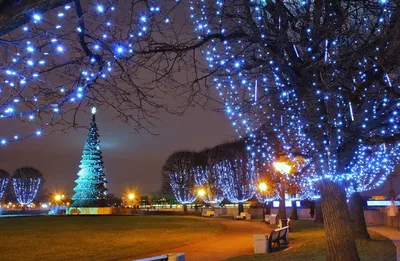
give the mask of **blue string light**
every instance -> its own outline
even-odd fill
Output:
[[[283,18],[268,14],[271,10],[266,1],[252,0],[246,5],[239,1],[234,6],[222,0],[189,1],[191,14],[199,41],[216,33],[219,37],[210,41],[203,47],[202,52],[211,70],[217,70],[213,79],[213,83],[224,102],[227,114],[240,137],[247,136],[253,141],[248,144],[249,153],[259,161],[270,162],[276,160],[273,152],[274,146],[259,129],[265,128],[279,138],[289,159],[298,153],[310,160],[315,172],[304,184],[316,188],[314,183],[326,179],[343,184],[349,194],[355,191],[365,191],[381,185],[399,161],[399,143],[395,141],[388,143],[384,139],[399,134],[399,114],[400,100],[389,91],[397,82],[397,70],[387,71],[380,64],[389,42],[357,57],[354,65],[348,57],[358,52],[363,53],[364,45],[371,44],[385,36],[390,27],[397,4],[393,1],[372,1],[368,3],[371,8],[366,7],[363,1],[349,3],[356,12],[349,12],[347,18],[351,31],[349,39],[335,31],[319,40],[320,45],[316,44],[313,24],[296,24],[296,31],[289,26],[282,32]],[[312,1],[284,1],[283,6],[299,21],[306,21],[306,13],[314,7]],[[324,8],[332,19],[344,20],[328,6]],[[280,32],[289,38],[280,43],[278,36]],[[296,75],[300,70],[306,77]],[[231,37],[235,34],[243,34],[239,37]],[[383,137],[377,140],[373,137]],[[313,192],[317,197],[319,192]],[[307,71],[302,69],[307,66]]]

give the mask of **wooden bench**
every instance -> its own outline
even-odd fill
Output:
[[[273,230],[268,237],[267,252],[272,252],[272,248],[273,244],[276,245],[278,245],[279,249],[281,246],[281,241],[283,241],[286,245],[289,244],[289,226],[287,226],[285,227]]]
[[[206,213],[202,213],[202,217],[214,217],[215,215],[215,211],[206,211]]]
[[[250,213],[242,212],[241,212],[239,216],[234,216],[235,221],[236,220],[238,219],[245,220],[249,220],[251,219],[251,215]]]
[[[159,256],[156,256],[148,258],[133,260],[134,261],[183,261],[185,260],[185,256],[184,253],[175,253],[173,254],[167,254]]]

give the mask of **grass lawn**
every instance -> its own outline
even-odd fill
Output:
[[[296,260],[319,261],[326,261],[325,252],[326,244],[324,231],[322,225],[318,225],[306,220],[299,220],[292,222],[296,232],[290,234],[290,248],[283,251],[266,254],[260,254],[248,256],[243,256],[227,259],[230,261],[263,261],[267,260],[292,261]],[[370,261],[396,261],[396,248],[392,241],[378,233],[370,231],[370,234],[373,240],[367,241],[361,241],[357,242],[358,249],[361,260]]]
[[[221,224],[214,222],[206,222],[200,218],[165,216],[66,216],[62,217],[35,217],[13,218],[0,218],[0,260],[4,261],[11,260],[15,261],[22,260],[39,260],[43,261],[52,260],[116,260],[127,259],[172,248],[202,240],[208,236],[223,232],[226,228]]]

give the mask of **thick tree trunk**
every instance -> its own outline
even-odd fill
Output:
[[[360,261],[350,223],[350,216],[348,208],[347,208],[345,192],[340,186],[340,185],[332,181],[324,180],[321,185],[321,189],[322,199],[321,203],[323,215],[327,246],[326,259],[328,261]]]
[[[299,219],[298,216],[296,201],[297,200],[292,200],[294,201],[291,201],[292,206],[291,210],[291,214],[290,219],[293,220],[297,220]]]
[[[267,202],[266,205],[265,213],[266,215],[270,215],[271,213],[271,202]]]
[[[239,202],[238,205],[238,214],[239,216],[241,212],[244,212],[244,207],[243,202]]]
[[[282,183],[281,181],[280,194],[279,207],[278,214],[277,218],[280,219],[287,219],[285,204],[285,181],[283,181]]]
[[[363,208],[363,197],[359,194],[361,193],[355,192],[357,193],[353,193],[350,199],[349,203],[350,213],[352,221],[352,225],[354,236],[357,239],[370,239],[370,236],[367,229],[364,213]]]
[[[321,205],[321,199],[317,199],[315,202],[315,217],[314,222],[317,223],[323,223],[323,215]]]
[[[183,208],[184,212],[187,212],[188,211],[187,206],[187,204],[183,204]]]
[[[212,211],[216,210],[215,209],[214,203],[211,203],[210,206],[210,210]]]

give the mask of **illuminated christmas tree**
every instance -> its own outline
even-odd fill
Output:
[[[72,199],[75,202],[71,205],[74,207],[97,207],[106,206],[107,189],[106,186],[107,181],[105,176],[102,158],[102,153],[100,149],[100,144],[98,130],[95,118],[96,109],[92,108],[92,119],[82,155],[80,170],[78,173],[78,178],[75,182],[78,184],[74,189],[75,193]]]

